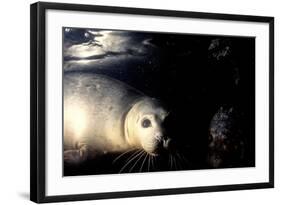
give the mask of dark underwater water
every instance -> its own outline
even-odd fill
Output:
[[[122,56],[118,62],[113,64],[108,63],[101,69],[94,66],[85,68],[81,67],[69,70],[65,69],[64,73],[73,72],[97,73],[106,75],[124,82],[141,91],[147,95],[159,99],[168,107],[171,113],[165,126],[171,136],[178,144],[177,154],[172,153],[175,159],[171,160],[171,155],[167,153],[154,159],[153,165],[147,158],[144,162],[144,154],[137,163],[138,156],[124,168],[132,153],[128,153],[114,162],[122,153],[111,153],[105,154],[93,160],[89,160],[79,165],[64,164],[64,176],[78,175],[107,174],[134,172],[187,170],[222,168],[245,167],[255,166],[255,39],[251,37],[241,37],[202,35],[173,34],[141,32],[125,32],[136,42],[143,42],[143,39],[149,39],[150,46],[146,47],[146,52],[138,55],[131,52],[125,56],[135,55],[131,58]],[[85,43],[85,39],[80,36],[86,29],[73,29],[73,36],[65,36],[64,41],[65,45],[71,41]],[[227,113],[232,108],[235,115],[230,114],[228,118],[221,118],[221,122],[212,123],[219,112]],[[216,139],[209,133],[212,126],[221,134],[226,136],[226,140]],[[218,167],[215,160],[222,160]],[[215,146],[209,145],[215,141]],[[224,151],[225,144],[228,148]]]

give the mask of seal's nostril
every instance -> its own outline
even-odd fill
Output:
[[[163,140],[163,147],[166,149],[170,149],[171,145],[171,139],[167,137],[165,138],[167,139]]]

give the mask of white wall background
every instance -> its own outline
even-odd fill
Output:
[[[1,96],[0,101],[0,166],[0,204],[32,204],[29,200],[29,4],[35,1],[10,0],[10,1],[1,1],[0,12],[0,92]],[[228,1],[222,0],[175,0],[171,1],[157,0],[137,0],[133,1],[127,0],[97,0],[93,1],[89,0],[80,1],[76,0],[61,0],[61,2],[93,4],[134,7],[138,7],[179,10],[255,15],[275,16],[275,128],[275,172],[276,182],[275,189],[254,190],[210,193],[169,196],[165,196],[119,199],[62,203],[59,204],[174,204],[214,204],[218,205],[222,204],[233,205],[250,203],[253,204],[279,204],[281,199],[281,178],[279,173],[281,173],[281,165],[280,161],[281,151],[280,147],[281,143],[280,137],[281,133],[281,72],[279,68],[281,62],[279,57],[281,46],[280,42],[281,30],[281,5],[278,0],[232,0]]]

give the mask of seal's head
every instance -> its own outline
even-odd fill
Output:
[[[160,103],[160,102],[155,99],[151,98],[142,98],[135,103],[130,110],[127,115],[125,121],[125,136],[127,141],[130,145],[138,148],[143,149],[149,154],[155,156],[159,154],[160,150],[168,148],[170,140],[165,134],[165,130],[163,126],[163,123],[168,113],[164,107]]]

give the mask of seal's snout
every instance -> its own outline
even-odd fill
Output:
[[[171,140],[168,136],[164,135],[165,136],[158,137],[157,140],[155,148],[155,152],[159,153],[169,150],[171,142]]]
[[[171,143],[171,139],[165,136],[164,138],[163,136],[163,146],[165,149],[169,149]]]

